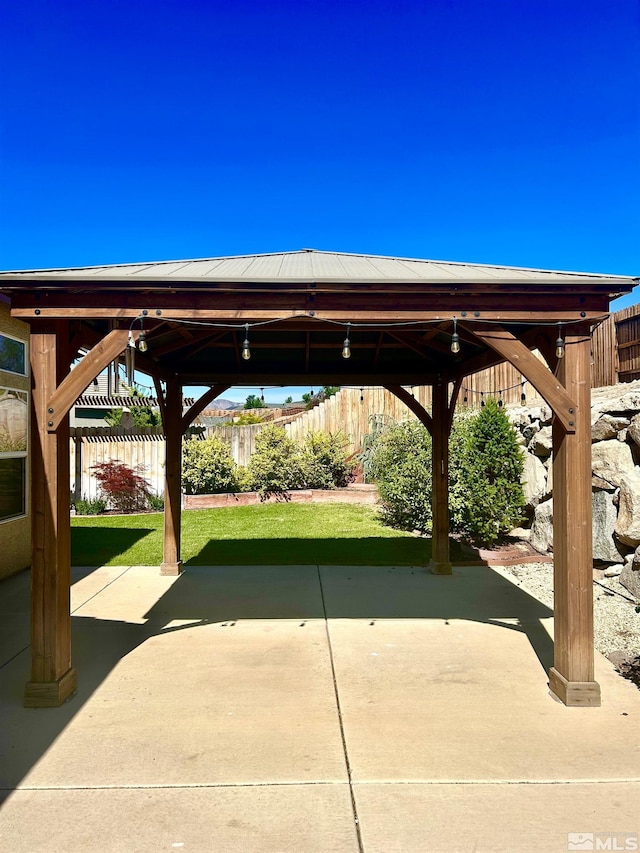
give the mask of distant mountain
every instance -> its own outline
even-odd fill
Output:
[[[220,410],[232,410],[240,408],[243,408],[244,404],[235,402],[221,398],[217,398],[211,403],[210,408],[214,408]]]

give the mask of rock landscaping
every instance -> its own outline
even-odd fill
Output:
[[[610,659],[621,674],[638,684],[640,677],[640,613],[636,610],[640,599],[640,381],[592,390],[592,483],[594,586],[594,636],[596,648]],[[509,408],[508,415],[517,432],[525,460],[523,479],[527,513],[530,524],[530,544],[543,555],[553,551],[553,497],[551,412],[547,405]],[[531,563],[506,569],[529,591],[551,607],[553,600],[553,569],[548,563]]]
[[[592,479],[594,568],[605,578],[616,577],[628,593],[640,601],[640,381],[592,390]],[[523,478],[527,512],[531,526],[531,545],[543,555],[553,550],[553,497],[551,411],[545,404],[531,407],[511,407],[507,413],[516,430],[526,459]]]

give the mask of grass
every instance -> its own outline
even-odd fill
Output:
[[[378,521],[376,510],[368,506],[345,504],[295,504],[278,503],[244,507],[182,511],[182,558],[185,564],[197,565],[312,564],[339,565],[423,565],[430,557],[430,541],[385,527]],[[137,515],[77,517],[71,518],[72,564],[88,566],[109,565],[160,565],[162,558],[163,516],[160,512]]]

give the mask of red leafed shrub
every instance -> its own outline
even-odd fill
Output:
[[[91,467],[100,485],[100,490],[111,508],[117,512],[128,513],[146,509],[149,505],[151,490],[150,483],[141,475],[145,468],[139,465],[134,469],[117,460],[108,461]]]

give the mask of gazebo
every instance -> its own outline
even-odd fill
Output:
[[[567,705],[599,705],[600,690],[594,676],[591,510],[590,359],[591,329],[607,315],[610,298],[630,291],[639,281],[629,277],[302,250],[290,252],[180,261],[1,273],[0,290],[10,295],[12,315],[30,324],[31,394],[32,617],[32,676],[26,688],[25,706],[59,706],[76,688],[70,637],[69,410],[96,376],[125,352],[129,367],[149,374],[154,379],[167,441],[163,574],[180,574],[180,484],[182,435],[196,416],[230,385],[383,385],[405,401],[433,436],[433,537],[431,571],[450,575],[448,495],[448,436],[462,379],[506,359],[537,389],[553,411],[555,627],[554,664],[549,673],[550,690]],[[404,387],[414,385],[432,385],[432,412],[424,410]],[[209,387],[184,415],[182,408],[183,386]]]

